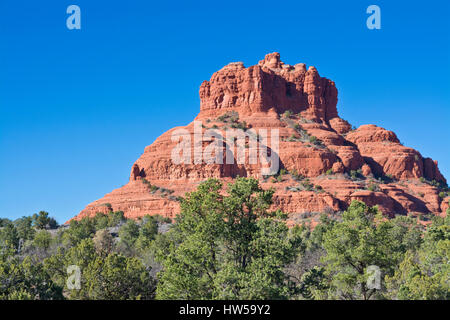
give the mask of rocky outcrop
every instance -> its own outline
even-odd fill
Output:
[[[237,111],[242,116],[250,116],[260,113],[266,113],[272,109],[279,113],[289,110],[295,113],[303,112],[305,117],[318,121],[325,122],[337,117],[337,90],[333,81],[320,77],[315,67],[310,67],[307,71],[305,64],[301,63],[293,66],[281,62],[279,53],[273,53],[268,55],[257,65],[245,68],[242,62],[231,63],[212,75],[210,81],[204,81],[200,87],[200,113],[198,119],[217,116],[217,112],[231,110]]]
[[[446,182],[438,169],[437,162],[427,158],[423,158],[419,152],[411,148],[403,146],[398,139],[394,132],[372,125],[365,125],[360,127],[346,136],[347,140],[355,144],[364,158],[366,163],[371,167],[371,171],[378,175],[388,175],[397,179],[411,179],[424,177],[429,180],[433,180]]]
[[[424,157],[417,151],[402,145],[394,132],[372,125],[366,125],[353,130],[348,122],[340,118],[336,107],[338,97],[335,82],[320,76],[316,68],[302,64],[289,65],[282,62],[278,53],[270,53],[256,65],[246,68],[241,62],[231,63],[214,73],[209,81],[204,81],[200,87],[200,111],[194,121],[186,126],[173,128],[156,139],[133,165],[128,184],[108,194],[103,198],[88,205],[76,218],[103,212],[122,210],[129,217],[138,217],[147,214],[159,214],[172,217],[180,212],[179,197],[196,188],[201,181],[213,177],[229,183],[238,176],[251,176],[260,179],[262,187],[275,189],[274,207],[289,213],[291,217],[308,212],[332,212],[344,210],[352,200],[360,200],[372,205],[378,205],[385,214],[392,215],[412,212],[442,214],[448,206],[439,195],[440,190],[429,182],[434,180],[445,186],[446,181],[438,169],[437,162]],[[268,165],[259,154],[265,149],[268,156],[278,155],[280,173],[270,177],[265,174]],[[228,133],[242,128],[247,135],[242,141],[228,140]],[[251,150],[256,150],[256,162],[249,161]],[[245,155],[245,161],[239,162],[238,155],[241,150]],[[280,142],[275,149],[273,139]],[[233,159],[232,163],[226,160],[228,155]],[[274,132],[278,133],[278,138],[270,135]],[[224,163],[210,161],[217,158]],[[261,134],[266,130],[267,139]],[[210,148],[216,143],[218,148]],[[241,147],[236,149],[234,142]],[[253,141],[258,147],[253,148]]]

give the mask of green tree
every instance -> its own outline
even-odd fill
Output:
[[[291,281],[295,283],[295,294],[292,299],[326,299],[329,286],[328,278],[325,273],[324,265],[321,261],[326,252],[323,248],[323,238],[325,233],[333,227],[336,221],[330,218],[325,214],[320,215],[320,223],[313,228],[308,224],[297,225],[292,228],[292,232],[297,234],[301,241],[301,245],[298,251],[295,261],[286,268],[286,272],[289,276]]]
[[[66,284],[68,277],[67,268],[73,265],[79,267],[82,273],[86,270],[91,262],[95,260],[98,256],[92,239],[81,239],[78,244],[67,250],[61,246],[56,253],[47,258],[43,262],[44,268],[47,273],[52,275],[52,281],[62,288],[64,289],[65,295],[70,299],[88,299],[89,297],[85,290],[69,289]],[[86,288],[86,279],[82,274],[81,279],[81,289]]]
[[[100,213],[97,213],[93,219],[94,219],[94,223],[96,230],[99,230],[107,228],[109,225],[109,220],[108,215],[98,212]]]
[[[450,216],[444,218],[436,217],[425,233],[423,245],[417,251],[410,249],[400,264],[398,268],[392,276],[386,276],[386,285],[388,289],[387,297],[392,299],[413,300],[450,299],[450,285],[449,281],[450,277]]]
[[[163,265],[163,270],[160,274],[160,282],[157,289],[157,297],[161,299],[265,299],[286,298],[290,295],[286,276],[283,271],[283,267],[293,260],[298,243],[297,239],[290,237],[289,230],[282,220],[286,217],[280,213],[272,213],[267,210],[272,202],[273,190],[261,190],[257,180],[250,178],[237,178],[234,184],[229,185],[226,197],[221,194],[222,185],[217,179],[211,179],[199,185],[197,190],[187,194],[181,205],[181,214],[177,217],[175,226],[166,234],[157,240],[161,242],[157,256]]]
[[[139,259],[132,257],[128,258],[116,253],[111,253],[105,258],[97,257],[89,263],[83,274],[86,280],[84,286],[81,290],[85,292],[88,299],[117,300],[135,299],[140,300],[144,300],[153,299],[156,285],[155,281],[150,275],[150,270],[147,270]]]
[[[120,240],[118,244],[118,247],[120,251],[128,255],[132,255],[134,253],[135,243],[139,235],[139,227],[137,223],[133,220],[129,219],[124,225],[123,224],[119,231],[119,236]]]
[[[40,230],[42,231],[37,232],[33,241],[33,245],[40,249],[47,250],[50,246],[52,241],[52,237],[50,233],[49,232],[45,230]]]
[[[114,211],[116,212],[112,212],[107,215],[108,217],[108,226],[110,227],[114,227],[122,223],[126,220],[122,211]]]
[[[329,285],[326,276],[324,267],[314,266],[314,267],[303,273],[301,277],[300,286],[299,291],[304,298],[309,299],[321,299],[325,297],[322,292],[329,289]]]
[[[391,275],[398,264],[402,259],[407,247],[405,244],[409,238],[410,228],[402,228],[387,219],[383,218],[377,207],[369,207],[359,201],[353,201],[343,216],[343,221],[335,224],[324,235],[323,245],[327,254],[323,257],[326,273],[331,280],[330,298],[347,299],[372,299],[377,292],[377,288],[368,288],[367,281],[370,275],[368,268],[373,265],[378,267],[383,275]]]
[[[76,245],[84,239],[92,238],[96,231],[95,221],[89,217],[85,217],[80,220],[71,220],[69,226],[68,230],[66,230],[62,236],[64,244],[69,245]]]
[[[50,300],[51,299],[63,299],[62,292],[62,288],[53,282],[50,276],[45,270],[42,264],[31,257],[27,257],[22,261],[11,251],[3,250],[0,254],[0,299],[4,300],[25,299]]]
[[[0,228],[4,227],[12,222],[10,221],[12,220],[10,220],[6,218],[0,218]]]
[[[71,299],[89,299],[89,295],[87,291],[88,283],[84,274],[85,270],[90,266],[88,265],[99,256],[96,252],[95,246],[93,240],[89,238],[83,239],[75,246],[71,248],[66,252],[60,252],[58,257],[56,257],[51,260],[47,261],[47,269],[55,269],[55,277],[57,277],[57,282],[63,284]],[[81,290],[73,289],[69,290],[66,283],[67,275],[67,268],[72,265],[74,265],[80,268],[82,274],[81,279]]]
[[[34,238],[35,232],[35,231],[32,226],[33,222],[33,221],[32,217],[28,217],[24,216],[24,217],[18,219],[13,222],[16,227],[19,239],[27,240],[31,240]]]
[[[142,223],[140,227],[139,234],[139,235],[136,241],[136,248],[141,249],[139,250],[144,250],[149,247],[151,243],[155,238],[158,232],[158,223],[156,219],[154,217],[150,216],[146,216],[142,219]]]
[[[0,247],[7,248],[11,248],[15,250],[17,250],[19,245],[19,237],[18,232],[16,228],[13,224],[14,223],[7,223],[5,226],[0,229]]]
[[[33,226],[39,229],[54,229],[58,227],[58,225],[55,219],[51,217],[49,217],[49,213],[44,211],[40,211],[39,213],[33,215],[32,218],[33,222]]]

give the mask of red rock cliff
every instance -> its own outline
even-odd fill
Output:
[[[147,214],[159,214],[172,217],[180,211],[178,197],[196,188],[199,182],[211,177],[230,181],[237,176],[256,176],[265,188],[272,187],[276,190],[274,206],[290,214],[291,219],[295,220],[297,215],[307,212],[335,211],[344,210],[351,201],[357,199],[372,205],[378,204],[383,212],[390,215],[412,212],[441,214],[446,207],[439,195],[439,189],[427,182],[433,180],[446,184],[445,178],[440,173],[436,161],[423,157],[418,151],[401,145],[395,133],[373,125],[366,125],[352,131],[348,122],[340,118],[337,111],[337,90],[334,82],[320,76],[315,67],[306,68],[305,64],[288,65],[281,62],[279,53],[270,53],[256,65],[245,68],[242,62],[231,63],[213,74],[209,81],[204,81],[200,87],[200,111],[195,120],[201,121],[200,134],[211,128],[224,132],[233,128],[278,130],[280,139],[278,154],[283,175],[269,178],[261,175],[262,163],[207,164],[203,160],[196,164],[194,151],[190,150],[190,163],[174,164],[172,153],[178,142],[176,138],[181,129],[194,135],[194,122],[184,127],[175,128],[163,134],[152,144],[145,149],[141,157],[133,164],[128,184],[109,193],[105,197],[89,204],[76,218],[97,213],[121,210],[129,217],[138,217]],[[208,143],[202,142],[202,150],[206,150]]]

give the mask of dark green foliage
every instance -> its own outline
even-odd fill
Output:
[[[120,240],[118,244],[119,251],[127,255],[131,255],[134,253],[134,249],[135,243],[139,235],[139,227],[137,223],[133,220],[127,220],[127,222],[122,225],[119,231],[119,238]]]
[[[32,225],[38,229],[54,229],[58,227],[58,225],[55,219],[51,217],[48,216],[48,212],[42,211],[41,210],[38,214],[34,214],[32,217]]]
[[[383,175],[378,178],[379,182],[382,183],[386,184],[389,183],[393,182],[395,180],[391,174],[385,174],[387,175]]]
[[[145,216],[137,220],[125,219],[123,212],[98,213],[93,217],[86,217],[55,230],[50,230],[53,223],[45,212],[11,221],[0,219],[0,299],[177,299],[449,299],[450,209],[445,217],[426,216],[426,221],[432,220],[431,225],[424,227],[414,218],[400,216],[390,219],[383,217],[377,208],[355,200],[344,213],[325,210],[317,223],[317,214],[302,212],[307,219],[295,220],[298,224],[289,229],[285,222],[286,214],[269,210],[274,190],[263,190],[254,178],[238,178],[224,190],[220,180],[211,179],[199,185],[197,190],[187,194],[181,201],[181,213],[174,221],[162,216]],[[81,272],[81,286],[78,290],[67,288],[68,266],[77,266]],[[300,181],[295,191],[325,192],[293,170],[289,174]],[[377,266],[381,272],[381,287],[373,288],[368,285],[370,266]],[[275,179],[285,177],[287,173],[283,168]],[[314,228],[309,223],[315,219]]]
[[[50,233],[49,232],[45,230],[40,230],[42,231],[38,231],[35,236],[33,242],[34,246],[40,249],[47,250],[50,246],[52,241],[52,237]]]
[[[108,214],[100,213],[100,212],[96,214],[93,219],[94,219],[94,223],[95,227],[96,230],[100,230],[108,227],[110,223],[110,215]]]
[[[386,276],[387,298],[405,300],[450,300],[450,287],[449,283],[450,267],[448,262],[450,258],[450,219],[448,214],[445,218],[435,217],[432,224],[427,230],[423,239],[423,244],[419,247],[412,244],[408,247],[403,259],[392,276]]]
[[[314,291],[324,291],[330,288],[327,282],[327,278],[325,274],[325,269],[322,267],[315,266],[301,275],[300,286],[297,291],[306,299],[314,299]]]
[[[22,261],[10,251],[3,249],[0,253],[0,300],[32,300],[36,299],[40,300],[63,299],[62,288],[53,282],[49,273],[45,272],[43,265],[31,257],[27,257]]]
[[[13,249],[15,252],[18,248],[20,239],[16,228],[13,223],[8,223],[8,224],[0,229],[0,249],[4,248],[7,249]]]
[[[122,223],[126,220],[122,211],[116,211],[108,214],[108,227],[112,227],[117,226]]]
[[[140,227],[139,234],[136,240],[135,247],[141,250],[144,250],[149,247],[154,239],[155,239],[158,232],[158,221],[160,220],[167,223],[167,219],[160,218],[158,217],[156,218],[152,216],[145,216],[142,220],[142,222]]]
[[[98,213],[93,218],[86,217],[78,221],[74,220],[56,232],[46,231],[55,225],[47,213],[41,212],[31,217],[23,217],[13,222],[3,218],[0,230],[0,299],[85,299],[153,299],[157,283],[151,274],[152,266],[143,262],[143,257],[150,252],[150,247],[158,232],[158,225],[167,223],[171,220],[160,216],[154,217],[146,216],[137,223],[133,220],[126,220],[122,212]],[[67,288],[68,266],[78,266],[81,271],[81,290]],[[122,225],[118,232],[122,238],[117,245],[114,239],[118,234],[111,233],[109,229],[116,229]],[[121,254],[122,246],[126,246],[125,255]]]
[[[157,290],[157,297],[176,299],[241,299],[286,298],[290,295],[286,277],[282,268],[293,259],[297,242],[289,237],[286,224],[273,218],[283,219],[281,215],[268,212],[273,192],[262,190],[255,179],[238,178],[235,183],[227,187],[228,195],[223,196],[219,193],[223,185],[217,180],[211,179],[200,185],[197,191],[190,193],[182,203],[182,211],[174,227],[166,236],[166,250],[159,251],[158,258],[164,266]]]
[[[86,299],[115,300],[127,300],[131,299],[144,300],[152,299],[154,297],[155,285],[155,281],[151,277],[148,271],[139,259],[132,257],[128,258],[116,253],[111,253],[105,259],[98,257],[91,260],[84,273],[86,285],[82,287],[79,294]]]
[[[70,228],[63,233],[63,240],[66,245],[77,245],[81,240],[93,237],[96,231],[95,221],[87,217],[78,220],[70,220]]]
[[[369,266],[377,266],[384,275],[391,275],[402,259],[404,254],[411,243],[419,242],[420,234],[415,231],[414,222],[410,220],[395,220],[391,221],[383,219],[380,213],[376,207],[371,208],[358,201],[354,201],[343,215],[343,221],[336,224],[324,234],[323,246],[327,253],[322,262],[326,263],[325,270],[326,274],[331,277],[331,287],[334,291],[329,293],[332,298],[349,299],[369,299],[378,293],[376,289],[367,287]]]
[[[12,221],[6,218],[0,218],[0,228],[5,226],[11,223],[12,223]]]
[[[33,221],[32,217],[23,217],[14,221],[14,224],[17,230],[17,232],[19,239],[28,240],[32,240],[34,236],[36,231],[33,227]]]

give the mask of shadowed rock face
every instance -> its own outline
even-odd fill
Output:
[[[124,210],[125,216],[134,218],[149,214],[158,214],[174,217],[180,209],[177,197],[195,189],[201,181],[213,177],[229,182],[238,176],[250,176],[258,178],[264,188],[272,187],[276,190],[273,207],[289,213],[292,219],[299,213],[344,210],[351,201],[357,199],[372,205],[378,204],[383,212],[390,215],[417,212],[440,214],[446,210],[448,201],[440,198],[438,189],[420,181],[420,177],[446,183],[438,168],[436,161],[422,157],[418,151],[401,145],[394,132],[372,125],[365,125],[353,131],[348,122],[340,118],[337,111],[337,90],[333,81],[320,76],[315,67],[307,67],[301,63],[292,66],[281,62],[279,53],[270,53],[256,65],[246,68],[241,62],[231,63],[213,74],[209,81],[204,81],[200,87],[200,112],[195,119],[204,125],[195,129],[195,123],[169,130],[154,141],[133,165],[128,184],[108,194],[103,198],[88,205],[76,218],[101,212]],[[277,180],[260,175],[264,164],[259,160],[253,164],[246,163],[217,164],[195,163],[196,153],[189,149],[192,162],[177,164],[172,160],[172,151],[179,143],[176,137],[180,135],[180,129],[194,137],[194,132],[204,134],[207,129],[216,128],[224,137],[227,130],[237,126],[255,130],[279,130],[279,146],[278,153],[281,168],[292,174],[286,174]],[[236,151],[229,144],[223,143],[223,154]],[[212,142],[202,142],[201,147],[204,152]]]

